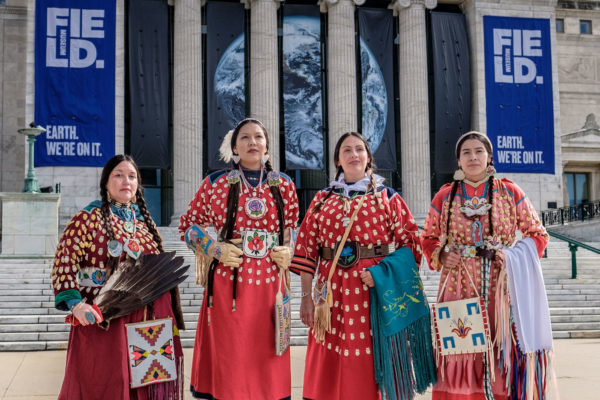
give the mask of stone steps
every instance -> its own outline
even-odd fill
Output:
[[[0,351],[65,349],[70,329],[64,322],[65,312],[54,309],[54,298],[49,279],[53,259],[18,259],[5,257],[0,259]],[[565,243],[551,241],[548,247],[549,258],[541,260],[550,307],[554,338],[600,337],[600,280],[599,275],[600,256],[581,249],[577,252],[578,268],[578,279],[571,280],[571,256]],[[192,269],[188,278],[180,286],[182,305],[188,330],[180,332],[184,347],[193,347],[198,315],[203,295],[203,289],[195,284]],[[299,321],[300,293],[300,278],[292,274],[292,344],[301,345],[307,342],[308,329]],[[180,240],[174,228],[160,228],[167,251],[175,250],[184,257],[186,264],[194,265],[193,253]],[[420,271],[429,302],[435,302],[439,281],[439,273],[429,270],[425,264]]]

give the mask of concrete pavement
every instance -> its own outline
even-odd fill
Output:
[[[43,351],[41,352],[6,352],[0,353],[0,400],[43,400],[56,399],[63,377],[66,351]],[[561,400],[596,400],[600,398],[600,339],[560,339],[555,341],[555,365],[558,381]],[[291,354],[292,370],[292,400],[301,400],[306,346],[294,346]],[[184,349],[185,357],[185,375],[186,379],[185,388],[189,387],[189,378],[191,367],[192,349]],[[431,400],[431,393],[417,397],[417,400]],[[186,400],[193,397],[186,391]]]

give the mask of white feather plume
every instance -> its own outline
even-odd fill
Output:
[[[231,162],[233,154],[233,152],[231,146],[231,142],[234,130],[230,130],[224,137],[219,149],[220,159],[227,163]]]

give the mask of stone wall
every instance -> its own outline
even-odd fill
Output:
[[[600,2],[588,2],[584,4],[597,4],[596,9],[561,8],[565,7],[578,7],[582,5],[575,2],[568,2],[560,1],[556,11],[556,17],[564,20],[564,33],[556,33],[557,41],[556,51],[558,62],[558,72],[559,76],[561,131],[567,133],[580,130],[588,114],[593,113],[600,117]],[[579,34],[579,20],[592,20],[592,34]]]

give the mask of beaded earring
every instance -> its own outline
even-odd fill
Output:
[[[231,157],[231,158],[233,162],[233,163],[238,164],[239,164],[240,160],[240,156],[237,154],[233,154]]]
[[[459,169],[456,170],[454,174],[453,179],[457,181],[461,181],[465,179],[465,175],[463,170],[459,168]]]

